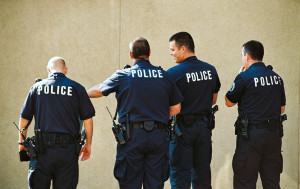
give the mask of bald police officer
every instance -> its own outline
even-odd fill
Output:
[[[211,188],[211,174],[210,165],[212,156],[211,131],[209,127],[208,120],[209,110],[211,109],[212,105],[216,103],[218,92],[221,86],[217,72],[214,66],[197,59],[194,52],[194,42],[191,35],[186,32],[180,32],[173,35],[170,39],[170,54],[178,65],[172,68],[167,71],[175,82],[184,97],[180,114],[178,116],[179,126],[183,134],[183,137],[174,137],[170,144],[170,180],[172,188],[189,189],[192,182],[193,188],[200,188],[202,189]]]
[[[230,107],[238,103],[238,119],[235,125],[236,128],[237,140],[236,150],[233,158],[234,184],[234,189],[251,189],[256,188],[256,184],[259,172],[262,182],[263,188],[270,189],[279,189],[280,175],[282,171],[282,157],[281,150],[282,124],[280,121],[280,115],[284,112],[286,103],[284,87],[284,83],[280,76],[270,69],[266,67],[262,61],[264,53],[264,46],[258,41],[251,40],[243,45],[242,54],[242,61],[244,65],[241,69],[241,71],[235,79],[230,90],[226,93],[226,105]]]
[[[35,116],[35,125],[34,129],[41,131],[45,147],[44,152],[38,153],[36,158],[31,158],[30,163],[29,178],[29,188],[50,188],[51,179],[53,182],[53,188],[63,188],[70,189],[76,188],[78,181],[78,154],[76,154],[76,143],[77,137],[80,131],[80,118],[84,123],[84,127],[86,131],[86,143],[81,150],[82,156],[81,160],[86,160],[90,157],[93,128],[93,122],[92,118],[95,114],[94,108],[90,100],[84,87],[78,83],[66,77],[67,69],[64,59],[60,57],[54,57],[49,60],[47,68],[49,76],[48,78],[34,84],[31,88],[21,111],[21,116],[19,126],[21,131]],[[22,151],[26,150],[22,144],[18,150]],[[19,142],[24,141],[20,135]],[[24,133],[26,137],[27,130]]]
[[[130,118],[130,126],[133,130],[130,140],[126,140],[126,144],[117,144],[117,153],[114,171],[114,176],[118,180],[120,189],[136,189],[140,188],[151,189],[162,189],[169,176],[168,162],[169,160],[168,156],[169,138],[167,130],[167,126],[168,120],[171,115],[176,115],[180,110],[180,104],[182,97],[176,86],[170,79],[168,75],[163,69],[154,66],[149,62],[150,48],[147,39],[139,37],[130,42],[130,56],[134,64],[131,68],[116,71],[113,75],[102,83],[88,90],[88,94],[91,98],[105,96],[115,92],[118,106],[119,122],[124,125],[126,121],[126,115],[128,114]]]

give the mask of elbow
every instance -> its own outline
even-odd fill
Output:
[[[215,105],[217,101],[218,93],[214,93],[213,96],[212,106],[213,105]]]
[[[92,98],[92,88],[91,88],[87,90],[88,97],[91,98]]]
[[[225,104],[227,107],[231,107],[235,105],[237,103],[233,103],[228,100],[226,96],[225,97]]]
[[[212,105],[215,105],[217,101],[218,100],[213,100]]]
[[[231,106],[226,100],[225,104],[227,107],[231,107]]]
[[[100,88],[100,85],[97,85],[87,90],[87,93],[90,98],[95,98],[102,97],[103,95]]]
[[[181,105],[179,102],[179,104],[172,106],[170,106],[170,118],[172,115],[176,115],[180,113],[181,109]]]
[[[180,102],[177,106],[176,104],[176,107],[174,111],[174,115],[176,115],[180,113],[181,109],[181,105]]]
[[[180,113],[180,109],[177,109],[174,113],[174,115],[176,115]]]
[[[95,98],[96,96],[97,91],[92,89],[92,88],[88,90],[87,91],[88,97],[91,98]]]

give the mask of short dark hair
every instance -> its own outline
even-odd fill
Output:
[[[170,41],[168,42],[175,41],[175,43],[178,49],[179,48],[183,46],[185,46],[189,51],[194,53],[195,49],[194,51],[195,47],[194,42],[192,37],[189,33],[185,32],[179,32],[175,34],[168,40]]]
[[[145,38],[139,37],[138,37],[131,41],[129,47],[130,47],[130,51],[134,59],[145,59],[149,57],[150,50],[150,46],[148,42]]]
[[[244,56],[247,52],[253,60],[257,60],[262,61],[264,54],[264,48],[261,42],[253,40],[247,42],[243,45],[244,49]]]

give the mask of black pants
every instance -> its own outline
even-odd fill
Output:
[[[152,132],[148,132],[143,129],[134,129],[132,133],[132,138],[123,145],[117,145],[117,150],[116,161],[114,171],[114,177],[118,180],[120,189],[139,189],[143,187],[145,189],[163,189],[164,183],[169,177],[169,163],[168,165],[169,158],[168,154],[169,138],[167,131],[165,130],[154,129]]]
[[[211,137],[212,133],[210,129],[208,129],[208,123],[206,118],[205,120],[199,119],[195,119],[190,126],[186,127],[184,124],[180,124],[180,129],[184,135],[181,137],[176,137],[175,135],[173,139],[170,143],[169,154],[170,152],[170,181],[172,189],[190,189],[191,185],[193,189],[211,189],[211,171],[210,167],[212,156],[212,144]]]
[[[234,173],[234,189],[255,189],[258,176],[258,173],[260,173],[262,184],[264,189],[280,189],[280,174],[282,171],[283,160],[282,162],[281,147],[282,141],[278,131],[270,131],[266,128],[261,129],[250,129],[250,139],[245,139],[240,135],[237,136],[236,150],[234,155],[232,164]]]
[[[50,189],[51,180],[53,180],[53,189],[73,189],[77,187],[78,181],[78,157],[75,153],[75,144],[69,144],[67,148],[63,148],[57,145],[51,148],[47,148],[45,152],[41,154],[38,154],[37,158],[31,159],[29,166],[29,175],[28,173],[29,188],[34,189]]]

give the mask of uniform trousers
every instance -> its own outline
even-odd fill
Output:
[[[164,183],[169,177],[169,163],[168,165],[169,157],[168,151],[169,141],[169,136],[167,130],[155,129],[149,132],[142,129],[133,129],[131,139],[124,144],[120,145],[119,143],[117,146],[117,152],[115,165],[114,170],[114,177],[118,180],[120,189],[142,189],[142,185],[144,189],[163,189]]]
[[[37,155],[37,158],[31,158],[29,165],[29,172],[28,177],[29,189],[49,189],[51,184],[51,180],[53,180],[52,184],[54,189],[74,189],[77,187],[79,174],[78,165],[78,157],[76,154],[76,144],[70,144],[64,148],[59,145],[60,144],[56,144],[52,147],[45,148],[45,152]]]
[[[170,143],[169,154],[170,152],[170,181],[172,189],[190,189],[191,183],[194,189],[211,189],[211,171],[210,166],[212,155],[212,150],[211,131],[208,127],[208,121],[206,117],[203,118],[193,118],[192,124],[187,125],[183,122],[178,125],[183,135],[179,137],[174,136],[173,140]]]
[[[267,128],[263,128],[259,129],[253,128],[255,129],[250,129],[250,139],[245,139],[240,135],[237,136],[236,146],[236,150],[234,155],[232,164],[234,173],[234,189],[255,189],[258,176],[258,172],[261,178],[262,184],[264,189],[280,189],[280,173],[282,172],[283,162],[282,158],[281,149],[282,140],[278,130],[271,131]]]

